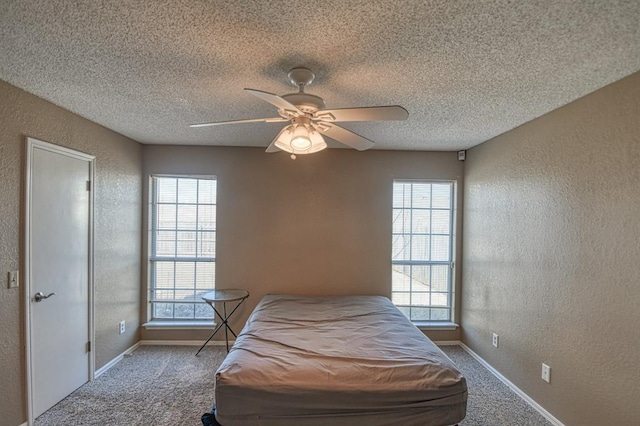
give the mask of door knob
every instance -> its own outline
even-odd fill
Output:
[[[54,295],[56,295],[56,293],[54,292],[47,295],[41,292],[39,292],[34,295],[35,302],[39,302],[50,297]]]

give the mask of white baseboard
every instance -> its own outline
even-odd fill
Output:
[[[20,425],[21,426],[28,426],[28,422],[26,422]]]
[[[561,422],[534,400],[510,381],[465,344],[459,341],[459,345],[497,378],[501,381],[550,422],[553,426],[563,426],[565,425]]]
[[[129,354],[136,350],[140,346],[140,342],[138,342],[110,361],[102,367],[94,372],[94,379],[99,377],[116,364],[124,358],[124,356]]]
[[[143,340],[138,343],[141,345],[152,345],[175,346],[200,346],[205,342],[202,340]],[[226,341],[212,340],[206,345],[222,346],[226,345]],[[231,347],[236,340],[229,340],[229,347]]]

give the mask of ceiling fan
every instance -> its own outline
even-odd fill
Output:
[[[409,117],[407,110],[400,106],[385,106],[327,109],[324,101],[321,97],[303,92],[305,87],[311,84],[316,75],[310,70],[305,68],[294,68],[287,74],[291,82],[300,90],[296,93],[292,93],[281,96],[258,90],[245,88],[245,91],[273,105],[278,108],[279,117],[247,119],[195,124],[189,127],[205,127],[228,124],[260,122],[290,122],[277,135],[265,151],[268,153],[277,152],[281,150],[291,153],[291,158],[295,159],[297,154],[311,154],[325,149],[327,145],[323,138],[323,135],[343,144],[361,151],[374,147],[374,142],[334,123],[342,122],[397,120],[405,120]]]

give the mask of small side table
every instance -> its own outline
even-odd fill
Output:
[[[214,312],[221,321],[210,336],[197,352],[196,357],[206,345],[223,326],[225,327],[225,336],[227,353],[229,350],[229,345],[228,332],[231,332],[236,339],[238,337],[228,324],[228,321],[241,304],[249,297],[249,291],[238,289],[222,289],[220,290],[213,290],[202,295],[202,299],[213,308]],[[237,302],[234,308],[227,315],[227,309],[226,304],[230,302]],[[216,308],[215,303],[222,303],[223,307],[223,313],[221,314]]]

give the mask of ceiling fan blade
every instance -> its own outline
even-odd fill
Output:
[[[360,151],[368,149],[374,146],[374,142],[351,131],[334,124],[323,122],[317,126],[318,131],[335,140],[341,143],[356,149]]]
[[[298,115],[303,113],[294,105],[288,101],[277,95],[255,89],[251,89],[245,88],[244,90],[249,93],[265,101],[270,103],[278,108],[278,109],[297,113]]]
[[[393,106],[362,107],[354,108],[343,108],[317,111],[315,115],[317,119],[324,121],[337,122],[364,121],[402,120],[406,120],[409,114],[407,110],[400,106]]]
[[[189,127],[195,128],[231,124],[247,123],[258,122],[285,122],[289,120],[280,117],[276,117],[274,118],[265,118],[247,119],[235,120],[216,122],[193,124],[189,125]]]
[[[284,133],[288,130],[289,126],[285,126],[276,136],[271,143],[267,148],[265,152],[270,153],[272,153],[281,151],[281,150],[277,145],[276,147],[276,143]]]

